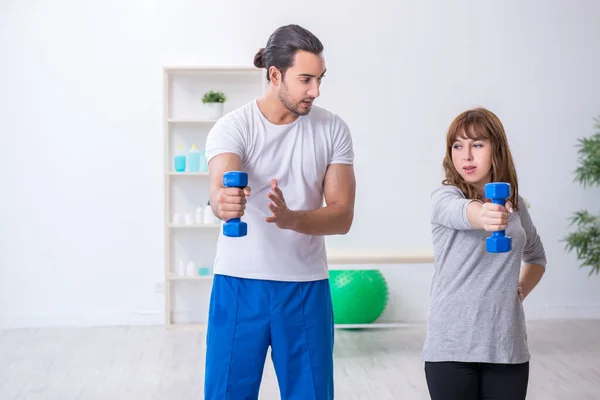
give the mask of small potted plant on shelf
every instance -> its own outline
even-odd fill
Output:
[[[207,118],[216,119],[222,116],[223,112],[224,104],[227,99],[224,93],[211,90],[206,92],[202,100],[203,104],[204,104],[206,116]]]

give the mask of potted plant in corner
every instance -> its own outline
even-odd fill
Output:
[[[218,92],[211,90],[207,91],[202,100],[205,110],[205,114],[206,118],[212,119],[216,119],[220,118],[223,114],[224,104],[227,99],[223,92]]]
[[[563,240],[566,244],[566,248],[568,252],[576,249],[577,259],[582,261],[581,267],[589,267],[590,269],[588,276],[594,273],[600,274],[600,214],[596,215],[586,210],[579,210],[574,213],[571,218],[571,225],[576,225],[576,230],[568,234]],[[575,171],[575,181],[581,184],[585,187],[590,186],[600,185],[600,119],[596,119],[594,126],[597,130],[595,134],[587,138],[578,139],[578,144],[579,164]]]

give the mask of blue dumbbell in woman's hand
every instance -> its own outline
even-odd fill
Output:
[[[511,187],[509,183],[501,182],[493,182],[485,185],[485,197],[491,199],[492,203],[505,206],[506,199],[510,198],[511,191]],[[512,244],[511,237],[507,236],[506,235],[504,230],[493,232],[491,236],[486,239],[486,249],[488,252],[495,253],[509,252],[512,248]]]
[[[240,218],[232,218],[223,224],[223,235],[229,237],[242,237],[247,235],[247,223],[243,222]],[[248,186],[248,175],[246,172],[238,171],[232,171],[224,173],[223,177],[223,186],[228,187],[235,187],[242,190]]]

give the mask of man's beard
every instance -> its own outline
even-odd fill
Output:
[[[298,104],[294,104],[290,101],[285,83],[283,83],[281,88],[278,93],[278,96],[283,105],[291,112],[297,115],[305,115],[310,112],[310,108],[305,110],[301,111]]]

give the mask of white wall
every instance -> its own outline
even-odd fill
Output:
[[[281,24],[300,23],[318,35],[325,44],[328,70],[320,103],[345,117],[353,130],[357,157],[356,168],[358,186],[356,223],[348,237],[330,239],[331,246],[422,248],[429,246],[429,191],[440,182],[445,130],[454,116],[466,108],[482,105],[494,110],[504,121],[518,168],[521,191],[532,204],[531,213],[546,244],[549,261],[548,274],[528,301],[527,312],[531,318],[568,317],[600,317],[600,277],[587,278],[587,270],[580,270],[573,255],[566,255],[559,240],[566,232],[569,214],[582,206],[598,209],[599,190],[584,190],[571,181],[576,163],[575,138],[592,133],[592,118],[600,113],[597,40],[600,35],[600,4],[592,0],[576,2],[461,2],[379,1],[353,5],[342,1],[233,1],[78,1],[44,2],[6,0],[0,3],[0,162],[0,326],[15,326],[162,322],[163,302],[153,288],[163,277],[162,116],[162,66],[250,64],[256,50],[264,45],[270,32]],[[395,300],[386,313],[386,319],[424,320],[432,266],[385,266]]]

